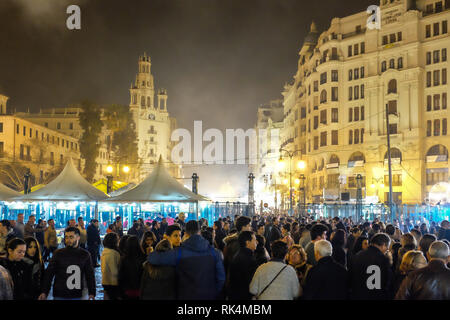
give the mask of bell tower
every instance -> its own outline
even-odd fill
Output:
[[[151,61],[149,55],[148,57],[145,52],[144,55],[139,57],[138,66],[138,73],[135,80],[134,84],[131,85],[130,90],[130,108],[136,108],[140,110],[148,110],[154,109],[154,81],[153,77],[151,73]]]
[[[0,114],[3,115],[7,114],[7,100],[10,98],[6,96],[0,94]]]

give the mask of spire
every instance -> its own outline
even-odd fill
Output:
[[[318,32],[316,24],[314,20],[313,20],[311,24],[310,31],[310,32],[314,32],[314,33]]]

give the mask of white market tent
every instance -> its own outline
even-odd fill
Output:
[[[10,199],[14,197],[17,197],[22,195],[21,193],[11,189],[0,183],[0,201],[7,201]]]
[[[12,201],[21,201],[25,202],[40,201],[69,201],[90,202],[102,200],[109,198],[109,196],[91,185],[80,174],[73,164],[73,163],[70,157],[62,172],[53,180],[48,184],[36,191],[10,199]]]
[[[169,174],[165,168],[162,161],[162,157],[160,157],[156,166],[152,172],[138,185],[132,189],[114,197],[109,198],[105,201],[124,202],[186,202],[197,203],[200,201],[210,201],[210,199],[194,193],[185,187]]]

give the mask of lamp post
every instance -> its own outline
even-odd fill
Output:
[[[306,191],[305,180],[306,178],[304,174],[300,174],[300,175],[299,179],[301,180],[301,184],[300,191],[302,192],[303,196],[303,203],[302,216],[306,216]]]
[[[361,174],[359,174],[356,176],[357,188],[357,200],[356,198],[357,204],[356,202],[357,214],[358,218],[361,219],[362,213],[361,203],[362,201],[362,179],[363,179]]]
[[[249,186],[248,201],[249,211],[249,215],[252,216],[254,215],[254,177],[253,173],[250,173],[248,177],[249,181]]]
[[[289,161],[289,210],[289,215],[292,216],[293,212],[292,213],[293,208],[292,187],[292,159],[295,153],[302,150],[300,150],[290,151],[282,148],[281,147],[279,151],[280,153],[280,157],[279,162],[283,162],[282,152],[284,151],[288,156],[290,160]],[[305,165],[304,161],[303,161],[299,163],[299,167],[300,169],[304,169]]]
[[[108,174],[106,177],[107,179],[107,192],[108,194],[113,191],[113,178],[114,178],[112,174],[114,170],[113,166],[112,165],[108,165],[106,169],[106,170]],[[124,165],[122,169],[124,173],[128,174],[130,170],[129,166],[128,165]],[[117,177],[119,177],[120,169],[119,171],[120,165],[121,164],[117,164],[117,168],[116,171]]]
[[[27,171],[24,176],[24,194],[29,194],[31,189],[29,181],[31,176],[30,169],[27,169]]]
[[[193,173],[192,178],[192,192],[196,194],[198,194],[198,186],[199,176],[195,173]]]

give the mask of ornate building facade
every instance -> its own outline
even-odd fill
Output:
[[[298,68],[293,80],[284,90],[284,125],[281,136],[281,147],[293,151],[298,150],[295,160],[306,160],[306,192],[308,202],[351,200],[356,198],[357,174],[361,175],[362,194],[368,203],[387,202],[389,187],[387,156],[387,133],[389,129],[391,144],[393,199],[395,203],[421,203],[429,199],[431,188],[441,182],[449,182],[448,150],[450,146],[447,124],[450,114],[447,104],[448,90],[447,76],[448,64],[447,52],[450,46],[448,23],[450,19],[450,1],[422,0],[380,0],[381,27],[373,29],[367,28],[368,15],[366,11],[342,18],[333,18],[327,31],[319,32],[313,23],[299,53]],[[386,116],[390,122],[387,128]]]

